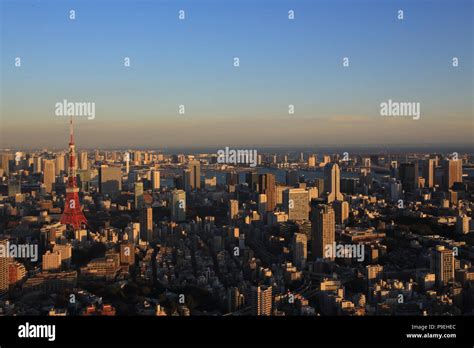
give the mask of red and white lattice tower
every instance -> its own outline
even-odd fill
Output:
[[[79,199],[79,188],[77,187],[76,168],[76,160],[74,140],[72,117],[70,119],[70,133],[69,152],[68,175],[68,179],[66,191],[66,198],[63,213],[60,222],[63,224],[70,225],[76,230],[81,228],[83,224],[87,224],[87,220],[82,211]]]

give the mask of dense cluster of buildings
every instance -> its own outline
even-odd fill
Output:
[[[255,167],[220,163],[215,153],[187,154],[167,154],[156,151],[79,151],[77,157],[72,147],[68,152],[39,151],[21,152],[5,151],[0,154],[0,248],[5,251],[0,257],[0,313],[6,315],[38,314],[47,315],[207,315],[445,315],[474,313],[474,226],[472,218],[474,187],[474,156],[467,154],[399,154],[353,155],[302,153],[260,153]],[[20,249],[28,252],[12,255],[13,248]],[[76,219],[76,213],[84,214],[86,220]]]

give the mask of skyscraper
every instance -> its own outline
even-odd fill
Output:
[[[176,190],[172,192],[171,203],[171,218],[173,221],[180,222],[185,220],[186,218],[186,192],[182,190]]]
[[[317,187],[318,191],[319,198],[320,197],[322,197],[322,194],[327,191],[325,191],[324,180],[323,178],[315,178],[314,181],[314,186]]]
[[[44,160],[43,167],[44,168],[43,173],[43,184],[45,185],[45,189],[47,193],[51,193],[53,189],[53,185],[55,182],[55,161],[53,160]]]
[[[307,236],[303,233],[295,233],[293,236],[292,244],[293,256],[293,262],[296,266],[300,268],[304,268],[306,263],[307,257]]]
[[[113,197],[118,195],[122,189],[122,176],[120,167],[111,167],[101,166],[99,169],[99,186],[101,194],[107,194]]]
[[[311,215],[312,231],[313,258],[326,258],[325,251],[327,246],[332,246],[335,240],[335,215],[334,211],[332,207],[328,205],[319,205],[312,207]]]
[[[259,181],[258,185],[259,189],[259,193],[266,195],[267,201],[266,210],[270,212],[273,211],[276,205],[276,190],[275,175],[268,173],[259,175]]]
[[[40,156],[35,156],[33,159],[33,172],[36,173],[41,173],[42,171],[42,157]]]
[[[399,168],[399,175],[403,190],[407,192],[413,192],[418,185],[418,179],[419,175],[418,168],[418,163],[414,162],[415,163],[402,163]]]
[[[200,189],[201,185],[201,180],[200,161],[198,160],[194,160],[189,162],[190,178],[190,184],[191,190]]]
[[[144,206],[144,199],[143,192],[144,194],[143,186],[143,182],[135,182],[134,187],[134,205],[136,210],[142,209]]]
[[[152,171],[152,189],[155,190],[159,190],[160,188],[160,172],[159,170],[156,170]]]
[[[258,173],[250,172],[251,173],[246,173],[246,183],[247,183],[250,190],[255,191],[259,191],[259,186],[258,188],[259,182],[259,177]]]
[[[309,218],[309,193],[307,190],[298,188],[299,189],[293,188],[295,189],[286,189],[283,193],[283,207],[285,211],[288,215],[289,220],[297,221],[308,220]]]
[[[79,168],[82,170],[87,170],[88,168],[88,154],[86,151],[82,151],[80,152],[79,161]]]
[[[445,285],[449,282],[454,279],[454,256],[453,251],[444,247],[444,246],[439,245],[432,251],[431,260],[431,269],[434,274],[435,272],[436,279],[436,283],[440,286]]]
[[[423,171],[422,175],[425,180],[425,187],[431,188],[434,187],[435,161],[436,160],[429,158],[431,159],[426,159],[423,163]]]
[[[447,191],[452,188],[453,184],[456,182],[462,182],[462,161],[458,159],[457,160],[451,159],[447,159],[442,162],[443,172],[443,190]]]
[[[58,154],[57,154],[55,158],[55,172],[56,176],[58,176],[63,172],[65,171],[65,158],[66,158],[64,154],[62,153]]]
[[[5,174],[8,175],[9,175],[10,165],[10,159],[12,158],[12,154],[6,153],[2,153],[0,156],[0,168],[3,169]]]
[[[335,216],[336,224],[342,225],[340,224],[346,224],[348,220],[349,216],[349,203],[345,201],[341,201],[335,200],[332,205],[335,213]]]
[[[258,286],[251,288],[251,300],[252,314],[259,316],[270,316],[272,313],[272,286]]]
[[[330,203],[335,200],[343,200],[343,196],[340,191],[340,171],[339,167],[337,163],[327,163],[324,168],[324,189],[327,194],[327,202]]]
[[[188,192],[192,191],[191,176],[191,170],[187,168],[185,168],[184,170],[183,168],[183,173],[182,178],[183,186],[182,188],[187,192]]]
[[[140,210],[140,239],[148,242],[152,241],[153,235],[153,212],[152,207],[146,207]]]

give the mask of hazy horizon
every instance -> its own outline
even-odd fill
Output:
[[[1,147],[41,148],[46,147],[63,148],[67,146],[68,118],[55,116],[55,104],[63,101],[95,103],[95,119],[75,118],[78,148],[107,148],[239,146],[332,146],[340,144],[374,146],[439,144],[473,146],[474,138],[472,2],[468,0],[440,1],[322,1],[296,0],[291,2],[276,0],[268,7],[264,1],[159,1],[155,2],[37,1],[2,1],[1,6]],[[422,112],[419,120],[403,117],[380,117],[380,104],[389,100],[419,103]],[[233,57],[240,57],[240,68],[233,67]],[[451,65],[452,56],[460,59],[458,68]],[[179,9],[185,9],[185,20],[178,20]],[[404,20],[397,20],[398,9],[404,9]],[[295,20],[288,20],[288,10],[295,10]],[[69,20],[70,9],[76,10],[76,20]],[[124,67],[124,57],[130,57],[131,67]],[[349,57],[349,67],[342,67],[343,57]],[[185,115],[178,114],[179,105],[185,105]],[[15,67],[15,57],[21,57],[21,67]],[[289,105],[294,105],[295,114],[288,114]]]

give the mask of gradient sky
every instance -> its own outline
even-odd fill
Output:
[[[364,145],[415,144],[473,144],[474,134],[473,2],[469,0],[230,0],[109,1],[99,0],[59,1],[1,0],[1,119],[0,148],[67,147],[67,119],[55,116],[55,103],[63,100],[96,102],[95,120],[76,119],[76,136],[78,147],[139,147],[321,145],[359,144]],[[380,103],[388,100],[421,102],[421,119],[417,121],[406,118],[385,118],[380,116]],[[345,55],[350,58],[350,68],[342,68],[342,59]],[[453,56],[459,58],[460,67],[453,68],[450,63]],[[128,69],[123,66],[123,57],[130,57],[132,66]],[[186,21],[178,20],[179,9],[186,10]],[[234,56],[240,57],[241,68],[233,68]],[[22,68],[14,67],[15,57],[22,57]],[[288,104],[295,104],[296,114],[288,115]],[[186,106],[186,115],[177,114],[180,103]],[[76,10],[76,21],[69,20],[69,9]],[[404,9],[405,20],[397,20],[398,9]],[[289,22],[287,15],[291,8],[297,18]]]

